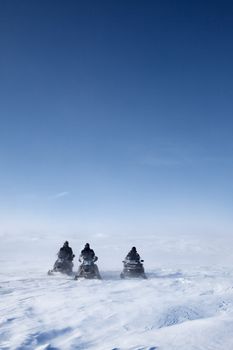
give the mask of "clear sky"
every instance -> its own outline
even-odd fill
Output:
[[[154,1],[116,0],[96,1],[0,0],[0,209],[1,229],[20,228],[35,229],[64,227],[96,233],[107,232],[134,232],[139,234],[167,232],[196,233],[232,233],[233,226],[233,1],[188,1],[162,0]]]

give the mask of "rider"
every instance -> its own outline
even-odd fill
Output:
[[[140,262],[140,256],[137,251],[136,248],[137,247],[132,247],[128,254],[127,255],[125,259],[126,260]]]
[[[95,255],[94,250],[93,251],[90,247],[90,244],[88,243],[86,243],[84,248],[81,252],[80,257],[79,255],[79,260],[81,263],[82,259],[87,260],[91,260],[96,261],[98,259]]]
[[[123,271],[120,276],[122,278],[128,277],[126,276],[133,277],[141,277],[145,279],[148,277],[145,274],[144,268],[142,262],[143,264],[144,260],[141,260],[140,256],[137,251],[136,248],[137,247],[132,247],[131,249],[123,261],[124,267]]]
[[[60,248],[58,255],[59,258],[62,259],[70,261],[72,261],[75,256],[73,253],[72,249],[69,245],[69,242],[67,241],[65,241],[63,245],[64,246]]]
[[[90,248],[90,244],[88,243],[86,243],[84,248],[81,252],[80,256],[79,257],[79,261],[82,262],[84,260],[92,261],[94,266],[95,273],[97,277],[97,278],[101,279],[100,273],[99,272],[98,267],[94,262],[98,260],[98,258],[95,254],[94,250]],[[82,267],[82,263],[79,267],[77,274],[77,276],[81,273]]]

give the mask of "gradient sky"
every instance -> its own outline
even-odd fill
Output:
[[[1,0],[0,5],[0,206],[1,231],[14,228],[36,229],[64,227],[91,232],[136,232],[141,234],[165,232],[198,233],[231,233],[233,228],[233,29],[233,1],[140,1],[130,0],[83,1]]]

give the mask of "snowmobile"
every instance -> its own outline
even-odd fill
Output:
[[[143,260],[138,261],[132,260],[127,259],[123,261],[123,263],[124,267],[122,273],[121,271],[120,277],[123,279],[128,277],[131,278],[140,278],[147,279],[147,277],[144,271],[144,268],[142,263],[145,261]]]
[[[55,261],[53,269],[48,271],[49,276],[50,275],[52,275],[56,272],[58,272],[69,275],[72,275],[73,271],[73,262],[71,260],[63,258],[64,259],[57,257],[59,258]]]
[[[78,278],[95,279],[101,279],[97,265],[94,263],[99,259],[96,257],[93,259],[84,259],[82,258],[80,267],[74,279],[77,280]]]

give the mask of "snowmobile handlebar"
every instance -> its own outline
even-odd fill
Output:
[[[95,262],[99,259],[98,258],[96,255],[94,258],[88,259],[81,256],[80,258],[79,256],[79,262],[82,263],[84,261],[90,261]]]
[[[131,261],[135,261],[139,263],[139,262],[143,263],[144,261],[145,260],[141,260],[141,259],[137,261],[138,260],[134,260],[126,259],[122,261],[122,263],[126,263]]]

